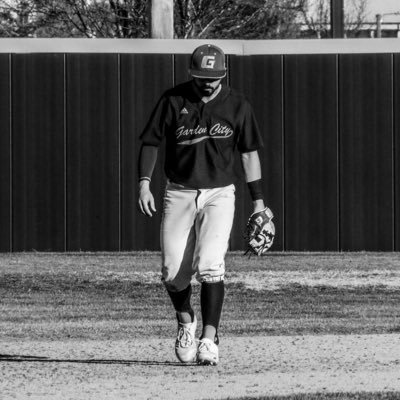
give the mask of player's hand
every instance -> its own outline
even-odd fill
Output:
[[[148,181],[141,181],[139,185],[139,198],[138,202],[139,208],[142,213],[147,216],[152,217],[153,213],[156,212],[154,198],[150,190],[149,183]]]
[[[247,245],[246,255],[250,252],[260,256],[266,253],[273,243],[275,235],[275,227],[272,221],[273,215],[272,211],[267,206],[263,210],[253,213],[250,217],[246,225],[245,238]]]

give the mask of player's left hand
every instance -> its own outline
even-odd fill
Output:
[[[267,207],[252,214],[249,219],[246,226],[245,239],[247,243],[248,248],[245,254],[251,252],[259,256],[267,252],[270,247],[272,246],[275,235],[275,227],[272,221],[273,215],[272,211]]]
[[[266,207],[264,203],[264,200],[261,199],[253,201],[253,214],[261,211],[265,209]]]

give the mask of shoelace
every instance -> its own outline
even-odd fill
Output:
[[[192,335],[191,334],[188,328],[184,327],[180,327],[178,335],[178,340],[181,347],[189,347],[192,345],[193,341]]]
[[[199,350],[199,352],[203,350],[205,348],[209,353],[210,349],[211,344],[209,343],[204,342],[200,342],[198,350]]]

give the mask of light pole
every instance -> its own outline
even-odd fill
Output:
[[[331,32],[332,38],[344,38],[344,5],[343,0],[331,0]]]
[[[381,38],[381,30],[383,15],[381,14],[377,14],[376,17],[376,24],[377,30],[376,28],[377,33],[376,34],[377,38]]]
[[[173,39],[174,35],[174,21],[173,23],[174,1],[172,0],[151,0],[150,31],[150,37],[158,39]]]

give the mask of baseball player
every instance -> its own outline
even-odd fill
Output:
[[[158,102],[141,136],[142,144],[139,159],[139,207],[142,213],[151,217],[156,210],[154,199],[150,187],[151,179],[159,147],[164,140],[166,148],[165,171],[167,179],[164,197],[160,238],[162,254],[162,279],[176,312],[178,331],[175,343],[175,354],[182,363],[195,362],[206,365],[215,365],[219,362],[218,343],[218,330],[224,298],[225,257],[234,216],[235,196],[234,152],[239,151],[246,181],[250,190],[254,213],[265,209],[261,186],[261,171],[258,151],[262,146],[262,139],[251,106],[245,97],[221,82],[226,75],[225,56],[222,50],[215,45],[201,45],[192,53],[189,73],[192,79],[165,92]],[[194,276],[201,285],[200,298],[202,322],[202,331],[197,345],[195,337],[197,324],[197,317],[191,305],[192,282]]]

